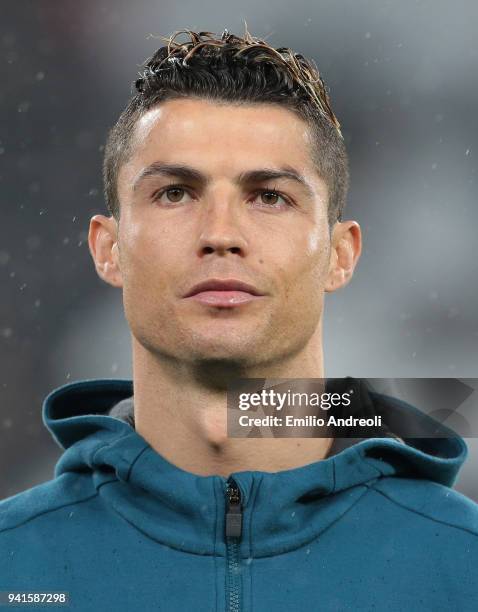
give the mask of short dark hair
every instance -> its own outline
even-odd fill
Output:
[[[137,120],[152,107],[167,100],[186,97],[221,101],[236,104],[269,103],[288,108],[308,123],[313,135],[313,159],[319,174],[327,184],[329,194],[328,209],[329,226],[342,218],[349,183],[348,158],[339,123],[332,110],[327,88],[314,62],[287,48],[273,48],[265,42],[250,35],[247,29],[243,38],[225,31],[220,35],[207,32],[178,31],[165,40],[168,44],[158,49],[145,63],[138,79],[134,83],[134,94],[108,135],[104,153],[103,172],[105,200],[109,211],[118,221],[120,216],[117,181],[120,168],[128,159],[132,152],[132,136]],[[185,34],[190,38],[185,42],[179,42],[178,37]]]

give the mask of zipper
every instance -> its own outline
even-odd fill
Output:
[[[241,583],[240,542],[242,534],[242,516],[241,493],[239,487],[232,477],[229,477],[226,483],[226,505],[225,528],[226,553],[227,557],[226,584],[226,608],[227,612],[240,612],[241,608]]]

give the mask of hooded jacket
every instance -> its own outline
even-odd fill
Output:
[[[57,463],[53,479],[0,502],[0,591],[31,593],[68,593],[68,610],[258,612],[390,610],[478,611],[477,573],[478,561],[478,505],[451,488],[468,451],[461,437],[399,439],[385,429],[383,437],[336,442],[325,459],[297,468],[278,472],[242,471],[228,477],[195,475],[169,463],[134,430],[133,383],[127,380],[89,380],[66,384],[50,393],[43,404],[43,422],[64,451]],[[412,416],[417,409],[388,396],[370,393],[371,404],[399,408]],[[41,605],[29,604],[26,609],[45,609]]]

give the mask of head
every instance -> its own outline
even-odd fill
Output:
[[[350,280],[361,249],[360,229],[356,221],[342,221],[348,186],[348,161],[339,123],[333,112],[325,85],[314,63],[287,48],[276,49],[246,33],[243,39],[225,32],[219,38],[210,33],[186,32],[190,40],[179,42],[177,33],[149,59],[135,85],[135,93],[108,136],[104,161],[105,198],[111,216],[95,215],[90,222],[89,245],[99,276],[111,285],[122,288],[125,312],[134,340],[150,353],[183,361],[219,360],[247,366],[277,361],[301,350],[320,335],[324,292],[337,290]],[[211,279],[236,279],[253,286],[259,297],[232,307],[213,305],[185,297],[195,284]]]

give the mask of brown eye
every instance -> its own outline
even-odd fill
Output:
[[[177,203],[184,204],[191,202],[194,198],[187,187],[183,187],[180,185],[171,185],[165,187],[152,196],[153,201],[167,207],[168,205]]]
[[[166,191],[167,197],[169,201],[173,202],[177,202],[181,201],[184,195],[184,189],[178,188],[171,188]]]
[[[279,196],[277,193],[271,192],[262,192],[261,196],[263,203],[269,205],[273,205],[277,203]]]
[[[263,190],[255,194],[254,199],[257,207],[276,209],[283,209],[291,206],[290,200],[279,192],[272,190]]]

